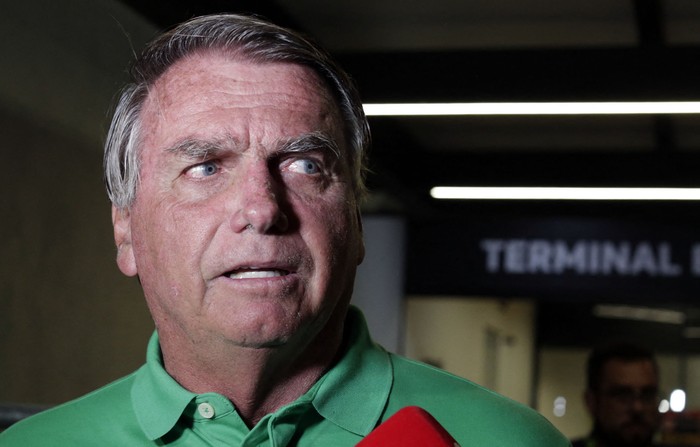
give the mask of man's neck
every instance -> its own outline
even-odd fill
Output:
[[[306,346],[290,345],[268,348],[237,347],[222,343],[223,349],[212,349],[205,353],[184,350],[180,342],[161,338],[161,346],[166,370],[181,386],[195,393],[215,392],[227,397],[234,405],[240,416],[250,428],[266,415],[296,400],[310,389],[335,361],[342,341],[342,324],[331,331],[325,330],[320,333]]]

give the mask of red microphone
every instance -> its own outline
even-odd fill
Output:
[[[455,439],[425,410],[416,406],[409,406],[401,409],[380,425],[361,441],[357,445],[356,447],[459,447]]]

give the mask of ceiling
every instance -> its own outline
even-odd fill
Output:
[[[210,0],[122,0],[163,29],[194,15],[226,11],[258,14],[311,35],[332,52],[359,85],[364,102],[465,102],[659,100],[700,100],[700,2],[693,0],[562,1],[534,0],[430,0],[363,0],[319,2],[312,0],[236,1]],[[437,201],[430,198],[429,188],[437,185],[506,186],[700,186],[700,115],[641,116],[541,116],[370,118],[373,136],[369,185],[373,193],[365,212],[400,214],[419,226],[447,220],[462,221],[507,217],[587,216],[693,225],[700,223],[696,205],[679,203],[539,202]],[[608,329],[591,329],[590,321],[576,318],[564,324],[556,316],[567,314],[590,315],[590,310],[568,312],[563,308],[573,303],[553,303],[542,306],[541,335],[546,343],[560,341],[562,323],[572,329],[563,344],[589,343],[594,339],[584,334],[608,333]],[[637,333],[659,334],[658,328],[640,325]],[[592,303],[574,304],[589,310]],[[669,335],[674,345],[676,333]]]

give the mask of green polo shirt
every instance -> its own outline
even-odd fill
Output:
[[[353,446],[380,423],[405,406],[418,405],[430,412],[462,446],[517,446],[548,447],[569,446],[568,441],[541,416],[529,408],[496,394],[468,381],[431,367],[387,352],[371,341],[363,316],[353,307],[348,314],[347,326],[348,348],[341,360],[308,391],[294,402],[266,416],[251,429],[245,425],[228,399],[216,393],[195,394],[181,387],[164,369],[157,334],[149,342],[146,364],[134,373],[85,396],[17,423],[0,436],[0,446],[150,446],[161,445],[184,446],[332,446]]]

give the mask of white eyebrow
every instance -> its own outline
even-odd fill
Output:
[[[239,146],[231,135],[222,138],[214,139],[186,138],[179,141],[165,150],[166,152],[181,156],[195,160],[202,160],[218,154],[228,149],[235,148]],[[319,131],[315,131],[284,140],[282,140],[278,150],[279,153],[301,153],[321,150],[333,154],[338,160],[342,156],[341,151],[335,139],[323,132]]]
[[[320,131],[316,131],[298,136],[285,141],[280,148],[280,152],[299,152],[299,153],[323,150],[334,154],[337,159],[341,159],[341,152],[336,140],[325,133]]]
[[[213,155],[220,153],[233,144],[235,146],[232,138],[228,137],[224,138],[211,140],[207,139],[191,138],[187,138],[179,141],[172,146],[167,148],[166,152],[197,160],[201,159],[205,159]]]

